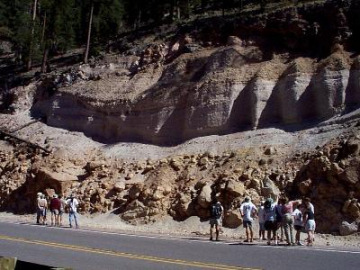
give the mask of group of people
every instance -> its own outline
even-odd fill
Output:
[[[245,229],[246,238],[243,242],[254,242],[254,237],[253,224],[256,217],[258,218],[259,228],[259,240],[267,240],[267,244],[271,245],[272,241],[276,245],[285,239],[287,245],[303,245],[300,239],[300,233],[304,231],[308,234],[306,241],[308,246],[312,246],[314,241],[314,236],[316,225],[314,215],[314,207],[309,198],[305,198],[302,200],[289,201],[287,197],[283,196],[278,199],[277,203],[273,201],[270,197],[261,202],[260,206],[256,207],[251,201],[250,197],[245,197],[244,201],[241,205],[239,210],[243,221],[243,226]],[[210,212],[210,240],[213,240],[213,231],[215,227],[216,240],[219,240],[219,233],[222,222],[222,218],[224,213],[224,208],[218,200],[214,199],[211,205]],[[294,230],[297,232],[294,239]],[[280,229],[280,237],[278,232]]]
[[[55,193],[51,198],[46,198],[45,194],[38,192],[37,195],[36,205],[37,211],[37,218],[36,223],[38,224],[47,225],[47,217],[48,211],[50,211],[51,217],[51,226],[63,226],[63,214],[68,211],[69,217],[69,226],[72,227],[73,220],[74,220],[76,228],[79,228],[77,213],[77,210],[79,203],[72,193],[69,198],[65,199]]]

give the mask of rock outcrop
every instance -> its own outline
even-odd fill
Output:
[[[307,58],[261,60],[249,60],[256,47],[243,47],[236,45],[217,49],[207,50],[179,56],[173,63],[163,66],[148,65],[134,75],[114,75],[119,65],[115,65],[114,70],[107,78],[94,81],[78,80],[70,86],[59,88],[51,97],[38,93],[32,111],[35,116],[42,116],[49,125],[82,132],[88,136],[103,142],[143,142],[161,145],[180,143],[191,138],[215,134],[226,134],[241,130],[262,128],[274,125],[281,126],[285,129],[287,125],[314,123],[327,119],[359,105],[360,87],[358,83],[359,77],[358,58],[351,59],[349,53],[342,51],[334,53],[319,63]],[[106,69],[101,74],[105,73],[110,71]]]

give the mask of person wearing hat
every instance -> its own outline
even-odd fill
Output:
[[[57,194],[54,194],[53,197],[50,202],[51,220],[51,226],[55,225],[56,226],[60,226],[59,213],[60,215],[61,202],[58,197]]]
[[[253,216],[257,214],[257,210],[256,206],[252,203],[250,197],[246,196],[244,201],[245,202],[241,204],[240,209],[240,213],[243,219],[243,227],[245,228],[246,234],[246,240],[243,242],[253,242],[253,228],[252,230]]]
[[[76,228],[80,228],[79,227],[77,219],[77,208],[79,204],[78,200],[75,198],[73,194],[71,194],[70,197],[71,198],[67,200],[67,205],[69,209],[69,225],[71,229],[72,227],[72,219],[74,219],[76,227]]]
[[[271,237],[271,233],[273,233],[275,244],[276,246],[278,243],[277,235],[277,231],[276,210],[276,205],[271,198],[267,198],[264,203],[264,210],[263,217],[265,221],[264,226],[267,233],[267,244],[270,245],[271,243],[272,238]]]
[[[46,217],[48,205],[47,201],[44,194],[41,194],[40,198],[38,200],[38,205],[37,205],[40,217],[39,218],[39,224],[47,225],[46,224]]]

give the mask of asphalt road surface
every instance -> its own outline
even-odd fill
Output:
[[[307,270],[311,269],[342,270],[360,269],[360,250],[343,250],[317,247],[281,246],[268,246],[264,244],[246,245],[239,242],[211,242],[204,238],[183,238],[164,236],[157,236],[135,235],[95,231],[84,229],[57,228],[26,224],[20,224],[0,222],[0,256],[17,257],[19,260],[60,267],[69,267],[75,269],[97,270],[114,269],[247,269],[293,269]]]

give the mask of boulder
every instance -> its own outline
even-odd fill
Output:
[[[242,45],[242,41],[239,37],[235,36],[229,36],[227,39],[227,44],[228,46],[232,46],[236,45],[240,46]]]
[[[311,187],[312,181],[311,179],[308,179],[302,182],[300,182],[298,187],[301,194],[304,195],[308,194],[308,191],[309,193]]]
[[[225,213],[224,218],[223,225],[230,228],[235,228],[239,227],[242,223],[242,219],[239,211],[237,210],[232,210]]]
[[[212,199],[211,194],[212,196],[212,190],[210,185],[208,184],[207,184],[203,186],[197,200],[198,204],[203,208],[208,208],[210,204]]]
[[[266,198],[270,197],[276,200],[280,194],[280,190],[279,189],[271,179],[267,176],[268,177],[265,177],[262,184],[263,184],[263,187],[261,189],[261,195]]]
[[[343,221],[339,228],[340,235],[344,236],[353,234],[357,232],[358,230],[358,224],[354,223],[356,222],[350,223],[346,222],[348,221]]]
[[[60,173],[61,172],[57,172],[49,171],[51,170],[44,168],[42,168],[37,171],[35,180],[35,184],[34,188],[38,190],[40,190],[46,188],[51,188],[55,190],[58,194],[60,194],[64,193],[67,189],[72,187],[72,184],[76,181],[78,181],[78,177],[64,172]]]
[[[100,168],[102,168],[102,167],[105,163],[102,161],[91,161],[86,164],[85,168],[88,173],[90,173]]]
[[[135,200],[129,204],[126,208],[125,214],[124,212],[121,217],[126,221],[130,221],[135,219],[138,218],[144,217],[146,216],[148,212],[146,208],[143,203],[137,200]]]
[[[133,200],[138,198],[143,188],[143,185],[139,184],[135,184],[130,188],[129,193],[130,200],[131,199]]]
[[[241,182],[237,182],[234,180],[229,180],[228,182],[227,180],[226,191],[230,193],[234,196],[238,197],[239,196],[243,196],[245,192],[245,187],[243,183]]]
[[[118,192],[120,192],[124,190],[125,190],[125,182],[121,181],[122,182],[116,182],[114,185],[113,189]]]

